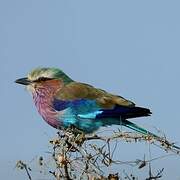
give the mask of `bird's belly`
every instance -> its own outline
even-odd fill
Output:
[[[58,120],[57,119],[45,116],[42,116],[45,121],[50,125],[55,128],[58,129],[60,128],[60,124]]]
[[[46,122],[50,125],[55,128],[59,128],[61,124],[58,119],[58,113],[52,108],[51,107],[51,106],[44,104],[36,104],[37,109],[39,113]]]

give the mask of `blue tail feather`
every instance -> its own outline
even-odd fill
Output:
[[[158,138],[158,136],[143,128],[127,120],[123,120],[122,122],[122,126],[123,124],[124,126],[129,128],[133,130],[142,134],[147,135],[154,136],[152,137]]]

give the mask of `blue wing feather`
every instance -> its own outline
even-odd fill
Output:
[[[58,111],[61,111],[67,108],[71,105],[71,102],[70,101],[66,101],[55,99],[54,98],[53,104],[53,108]]]
[[[62,112],[59,117],[59,121],[60,119],[62,121],[64,126],[67,127],[71,125],[73,125],[87,133],[90,133],[100,128],[103,124],[102,119],[100,120],[93,120],[96,118],[97,112],[98,112],[100,108],[94,100],[82,99],[67,101],[55,99],[53,102],[53,106],[55,110],[60,111]]]
[[[129,107],[116,105],[113,109],[106,109],[102,110],[102,113],[101,114],[97,114],[96,118],[115,118],[120,117],[124,119],[134,118],[139,117],[146,116],[150,116],[151,113],[149,109],[144,108],[140,107]]]
[[[121,117],[125,119],[139,117],[144,116],[148,116],[151,114],[150,110],[145,108],[139,107],[129,107],[116,105],[113,109],[103,109],[97,104],[95,100],[82,99],[67,101],[55,99],[53,103],[54,108],[58,111],[61,111],[65,109],[70,108],[72,111],[72,113],[82,118],[92,118],[96,119],[101,118],[116,118],[121,116]]]
[[[100,108],[97,104],[95,100],[81,99],[74,100],[68,101],[70,100],[64,100],[54,99],[53,104],[54,109],[58,111],[61,111],[66,109],[69,108],[72,110],[72,113],[77,114],[75,115],[82,114],[91,113],[100,109]]]
[[[124,120],[130,118],[145,116],[149,116],[151,113],[149,109],[138,107],[130,107],[120,106],[116,105],[113,109],[103,109],[97,104],[95,100],[84,99],[70,100],[72,101],[66,100],[67,101],[56,99],[54,99],[53,104],[54,109],[62,112],[59,117],[60,120],[63,121],[63,126],[67,127],[73,124],[75,126],[80,129],[81,129],[85,132],[89,133],[94,131],[98,129],[100,127],[105,125],[120,124],[120,116],[122,120]]]

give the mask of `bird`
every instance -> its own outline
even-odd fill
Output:
[[[26,86],[28,90],[32,93],[32,97],[35,105],[39,113],[46,122],[53,127],[57,129],[66,128],[73,126],[80,130],[86,134],[93,133],[103,126],[120,125],[124,126],[144,135],[151,135],[157,137],[156,135],[145,129],[130,121],[130,119],[135,118],[142,117],[146,117],[151,115],[150,109],[138,106],[133,102],[121,96],[110,93],[104,90],[100,89],[88,84],[76,81],[72,79],[59,68],[49,67],[39,67],[34,69],[24,78],[17,79],[15,82]]]

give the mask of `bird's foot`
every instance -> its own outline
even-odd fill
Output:
[[[70,140],[71,138],[71,141],[74,140],[72,141],[78,145],[84,144],[83,143],[85,139],[85,133],[79,129],[77,128],[73,125],[69,126],[66,130],[66,131],[69,137]]]

